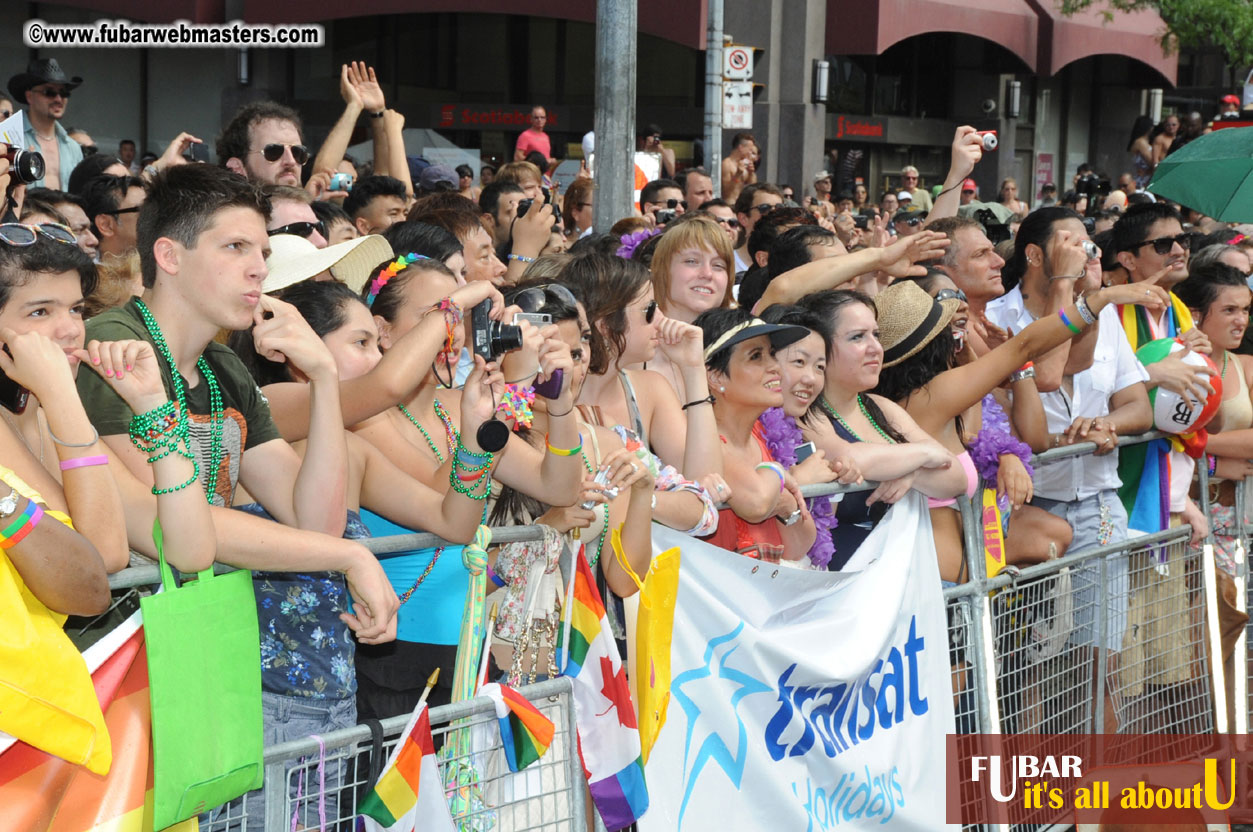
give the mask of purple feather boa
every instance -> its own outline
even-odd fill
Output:
[[[984,481],[995,484],[1000,463],[1000,457],[1005,454],[1013,454],[1021,460],[1029,476],[1034,476],[1034,471],[1031,462],[1032,452],[1029,446],[1012,435],[1008,416],[993,396],[989,393],[982,401],[982,428],[969,446],[970,455],[977,471]]]
[[[768,448],[774,459],[788,469],[796,464],[795,447],[803,442],[801,431],[793,419],[780,408],[770,408],[759,419]],[[837,524],[831,502],[827,497],[806,500],[817,529],[817,538],[808,553],[811,564],[820,569],[826,569],[835,552],[830,532]]]

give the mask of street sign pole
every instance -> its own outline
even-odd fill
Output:
[[[594,201],[594,228],[606,233],[617,219],[632,215],[634,204],[634,161],[636,93],[637,0],[598,0],[596,22],[595,111],[594,115],[596,195]]]
[[[708,0],[708,20],[706,62],[706,89],[704,139],[705,150],[704,155],[705,166],[712,180],[714,197],[721,197],[722,104],[723,100],[722,74],[723,70],[723,0]]]

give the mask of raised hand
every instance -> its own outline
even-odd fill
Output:
[[[976,165],[982,158],[983,153],[982,138],[974,127],[965,125],[957,127],[952,145],[951,166],[951,174],[960,181],[970,176]]]
[[[1053,279],[1066,279],[1083,277],[1088,260],[1087,254],[1083,247],[1084,238],[1069,231],[1059,230],[1047,246],[1047,260],[1052,272],[1047,276]]]
[[[494,417],[496,405],[504,394],[505,387],[504,378],[496,363],[486,363],[480,355],[474,355],[474,367],[467,378],[462,390],[461,411],[461,433],[463,440],[472,451],[477,451],[477,446],[471,444],[480,425]]]
[[[266,295],[262,295],[254,311],[253,341],[257,353],[268,360],[278,363],[289,363],[311,380],[337,376],[337,368],[333,357],[324,343],[316,334],[294,306]]]
[[[108,382],[135,414],[142,414],[154,409],[169,400],[156,356],[151,344],[143,340],[128,340],[105,342],[93,340],[83,349],[75,350],[74,355]]]
[[[386,103],[384,94],[377,80],[374,69],[363,62],[357,61],[348,65],[346,69],[347,80],[366,111],[374,113],[386,110]],[[343,93],[343,86],[341,81],[341,93]]]
[[[879,268],[894,278],[926,275],[926,266],[916,264],[942,257],[949,246],[949,240],[943,233],[931,231],[924,231],[903,238],[881,250],[879,264]]]
[[[45,335],[37,332],[30,332],[19,335],[10,328],[0,328],[0,346],[7,347],[9,351],[0,348],[0,369],[11,379],[29,390],[42,400],[49,398],[48,394],[58,389],[73,389],[74,381],[66,351]]]
[[[703,366],[703,334],[700,328],[688,323],[667,317],[658,309],[655,314],[657,323],[658,345],[666,357],[677,366]]]

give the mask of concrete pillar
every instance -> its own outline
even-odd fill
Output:
[[[634,198],[634,167],[636,94],[637,26],[638,13],[636,0],[598,0],[596,22],[595,115],[595,175],[597,191],[594,203],[594,227],[599,231],[608,231],[616,219],[631,215]]]
[[[766,49],[766,54],[757,62],[754,83],[766,85],[755,104],[753,130],[765,154],[757,173],[759,181],[791,184],[798,195],[805,193],[813,173],[824,166],[825,106],[810,104],[813,62],[825,55],[826,0],[725,0],[724,30],[734,42]],[[723,148],[725,152],[735,131],[725,131]]]

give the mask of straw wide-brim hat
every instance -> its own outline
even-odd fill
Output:
[[[874,301],[877,312],[881,343],[884,349],[884,368],[892,367],[915,355],[948,326],[960,306],[960,302],[956,297],[937,302],[915,281],[901,281],[891,285],[875,296]]]
[[[333,277],[349,286],[355,292],[360,293],[371,272],[383,262],[392,259],[393,253],[390,245],[382,236],[370,235],[356,238],[320,249],[308,240],[296,235],[281,234],[270,237],[271,255],[266,261],[269,273],[262,286],[262,291],[268,294],[313,277],[329,269]]]

